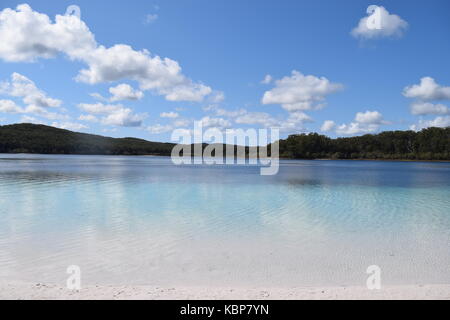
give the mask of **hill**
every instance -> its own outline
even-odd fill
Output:
[[[70,154],[101,155],[170,155],[174,144],[151,142],[144,140],[132,138],[121,138],[119,139],[75,132],[42,125],[26,124],[16,124],[12,125],[0,126],[0,153],[28,153],[51,154]]]
[[[280,157],[291,159],[369,159],[392,160],[450,160],[450,127],[447,128],[428,128],[419,132],[409,131],[397,131],[385,132],[374,135],[370,134],[357,137],[342,138],[332,139],[326,136],[315,133],[289,136],[286,140],[280,140]],[[114,155],[151,155],[170,156],[175,144],[154,142],[133,138],[113,138],[70,131],[42,125],[26,124],[16,124],[12,125],[0,126],[0,153],[24,153],[57,154]],[[246,148],[248,154],[250,148]],[[208,145],[204,144],[203,149]]]

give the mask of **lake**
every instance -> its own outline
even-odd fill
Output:
[[[326,161],[281,161],[280,172],[275,176],[261,176],[258,166],[174,166],[169,158],[159,157],[24,155],[0,155],[0,281],[66,284],[68,266],[77,265],[81,268],[83,284],[179,286],[318,286],[365,285],[367,266],[377,265],[381,268],[383,284],[450,284],[450,163],[422,162]]]

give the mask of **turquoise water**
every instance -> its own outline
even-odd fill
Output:
[[[14,155],[0,155],[0,281],[46,282],[65,285],[67,266],[77,265],[81,267],[83,284],[189,286],[266,286],[365,285],[367,266],[380,265],[384,284],[450,283],[450,163],[418,163],[343,161],[282,161],[278,176],[260,176],[257,166],[173,166],[169,158],[135,157]]]

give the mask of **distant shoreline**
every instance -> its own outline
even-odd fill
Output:
[[[446,128],[428,128],[419,132],[407,131],[384,132],[374,135],[368,135],[334,139],[316,133],[292,135],[285,139],[278,140],[280,158],[292,160],[351,160],[374,161],[433,161],[446,162],[450,161],[450,127]],[[136,138],[114,138],[70,131],[42,125],[26,124],[17,124],[13,125],[0,126],[0,153],[15,154],[94,155],[131,155],[154,156],[170,156],[176,144],[172,143],[153,142]],[[184,154],[203,156],[207,147],[223,148],[232,148],[234,155],[238,157],[236,141],[232,144],[189,144],[184,146]],[[271,145],[257,147],[238,146],[245,149],[246,158],[250,155],[255,158],[265,149],[262,155],[271,154]]]
[[[284,157],[280,157],[279,160],[292,161],[362,161],[385,162],[431,162],[450,163],[450,160],[422,160],[400,159],[330,159],[325,158],[323,159],[299,159]],[[0,155],[29,155],[52,156],[50,155],[57,156],[101,156],[112,157],[116,156],[131,157],[152,157],[156,158],[159,157],[163,157],[170,158],[170,155],[160,155],[156,154],[140,155],[130,155],[120,154],[116,155],[106,154],[80,154],[74,153],[70,154],[54,153],[42,154],[44,153],[0,153]]]

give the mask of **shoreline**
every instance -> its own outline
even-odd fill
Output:
[[[384,162],[425,162],[450,163],[450,159],[448,160],[422,160],[400,159],[334,159],[330,158],[304,159],[298,159],[292,158],[280,157],[279,160],[290,161],[361,161]],[[70,153],[72,154],[52,153],[47,154],[39,153],[0,153],[0,155],[25,155],[52,156],[102,156],[109,157],[107,156],[115,157],[113,156],[134,157],[151,157],[156,158],[163,157],[170,158],[170,155],[148,154],[140,154],[136,155],[124,154],[82,154]],[[260,158],[263,159],[268,159],[266,158]]]
[[[193,300],[318,300],[450,300],[450,284],[438,285],[412,285],[386,286],[378,290],[371,291],[364,287],[349,286],[335,287],[304,287],[282,288],[257,288],[251,287],[231,288],[209,287],[168,287],[136,286],[88,286],[78,291],[71,291],[63,287],[54,285],[23,283],[6,283],[0,285],[0,300]]]

